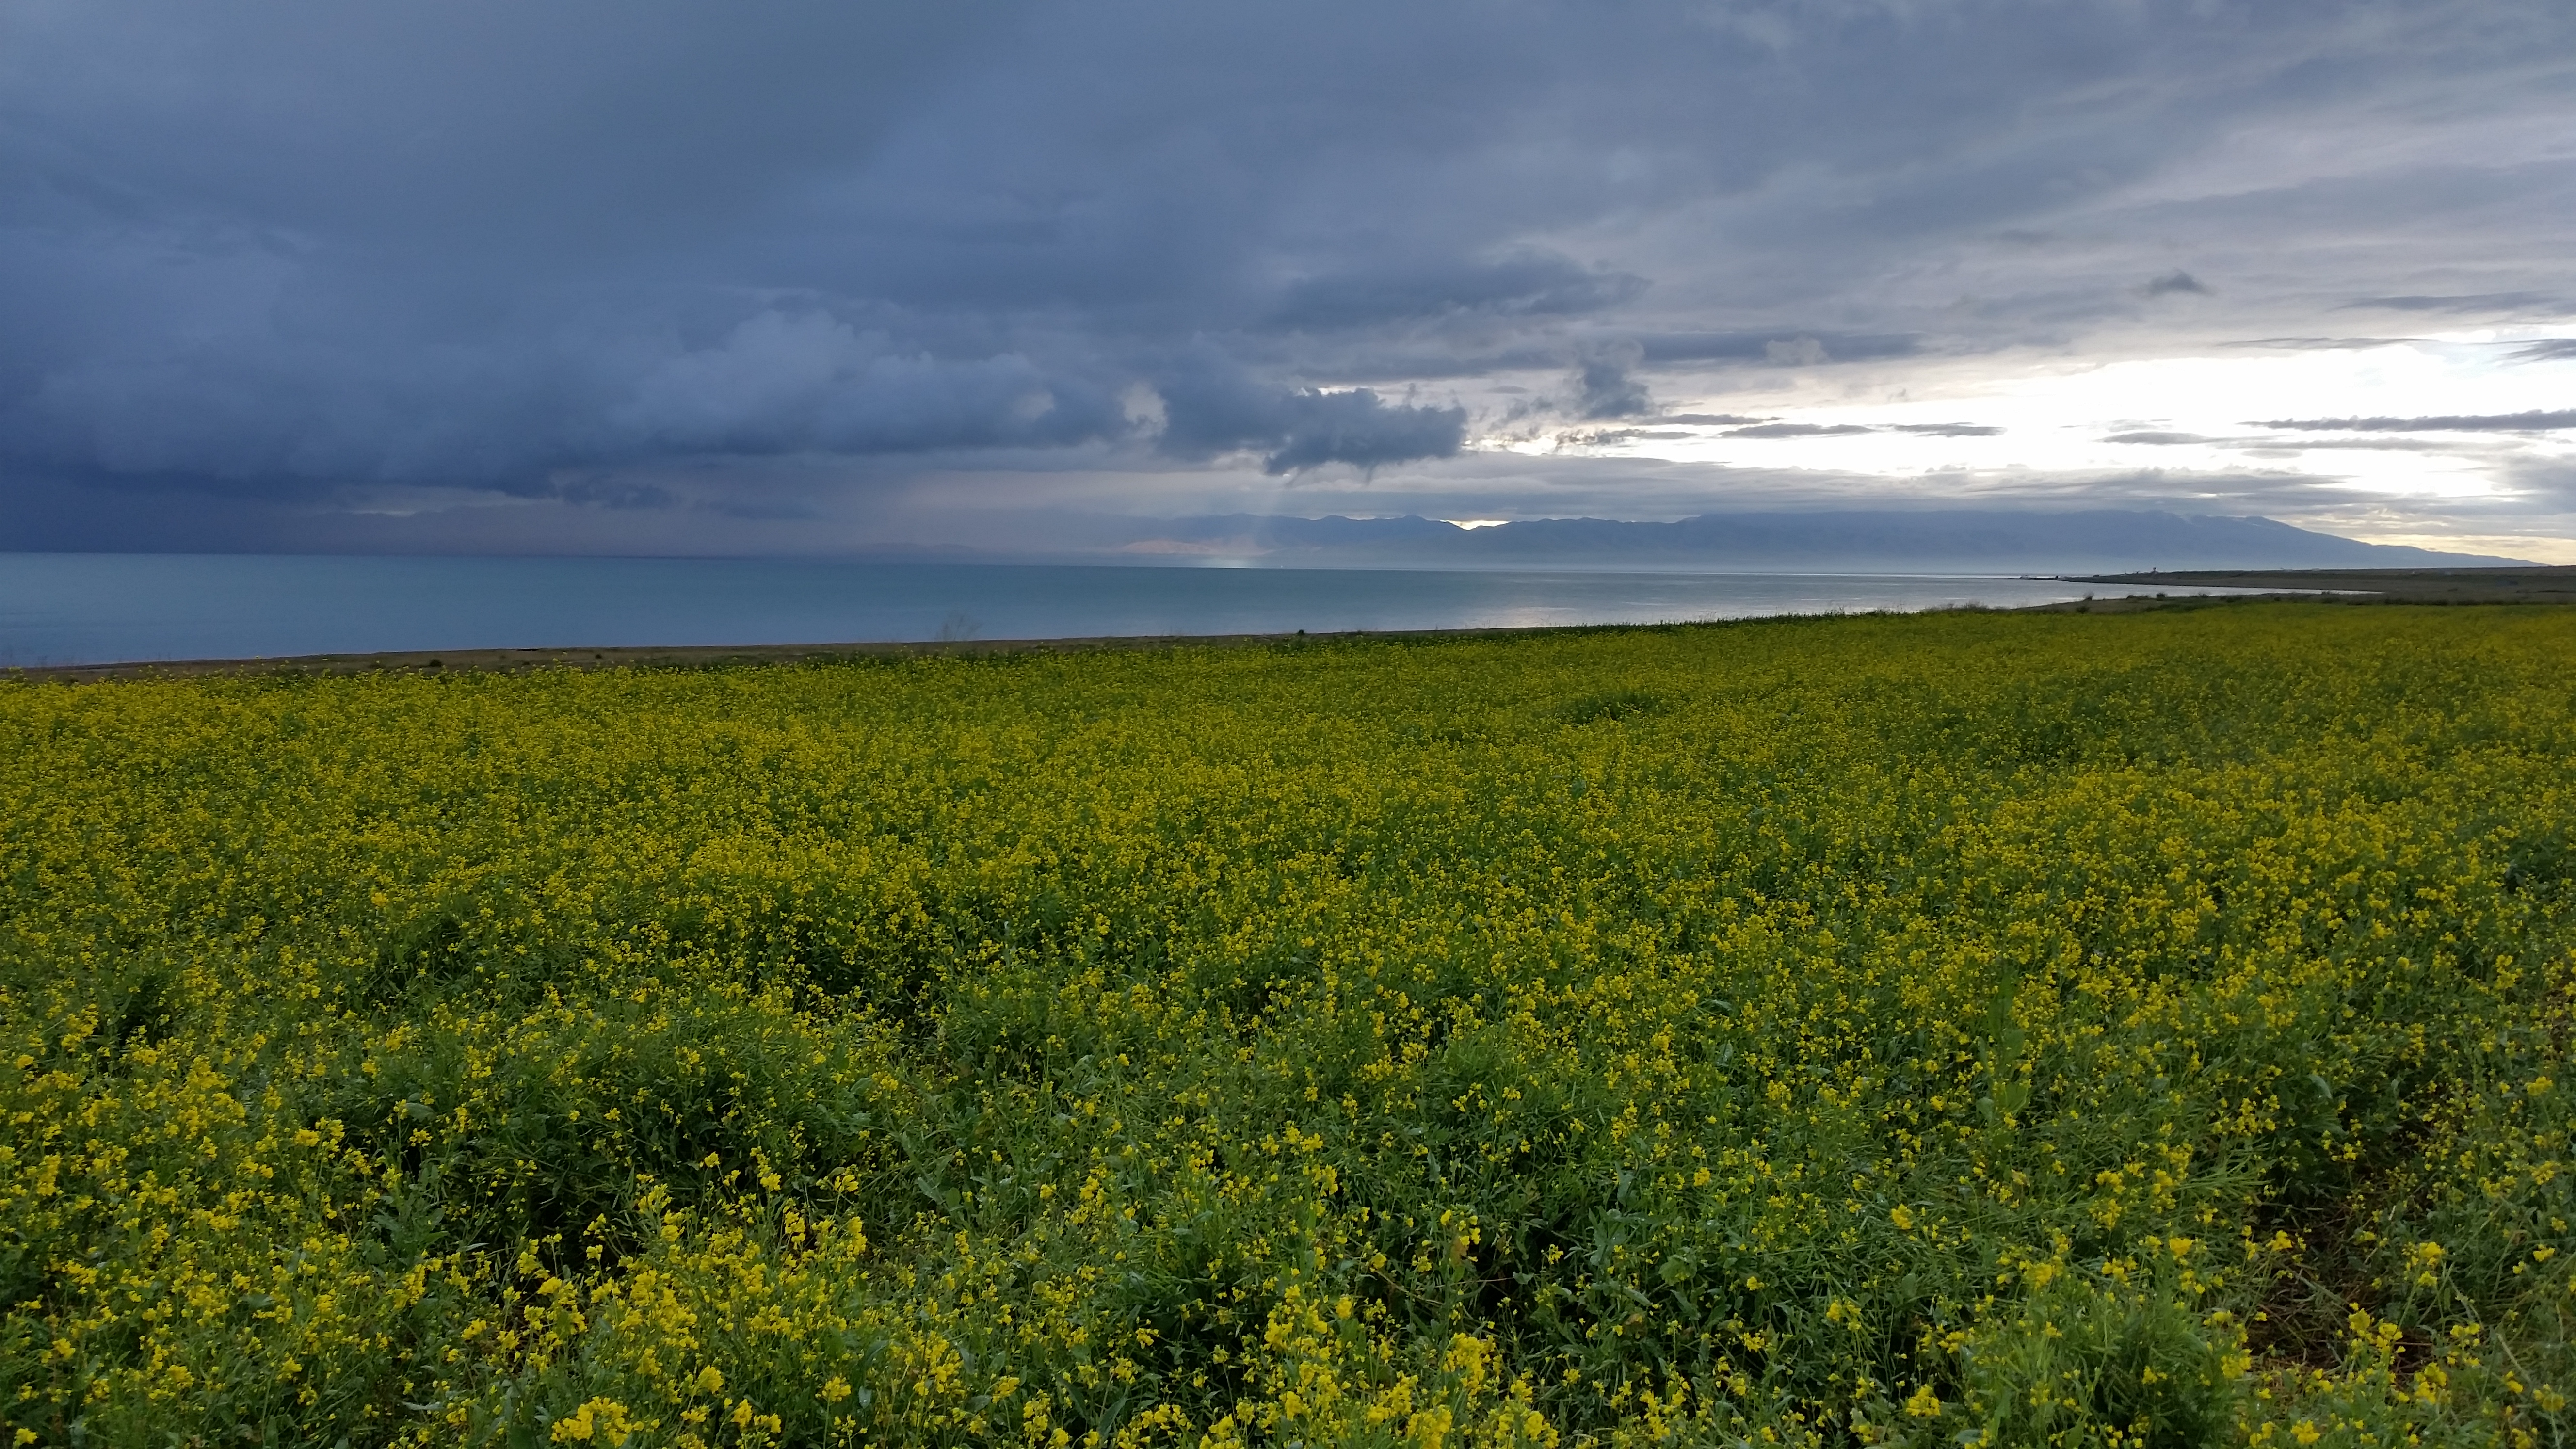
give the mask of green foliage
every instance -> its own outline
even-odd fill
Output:
[[[1538,636],[727,670],[218,680],[0,690],[0,1412],[23,1443],[1289,1443],[2528,1444],[2564,1431],[2576,1303],[2568,820],[2576,819],[2576,617],[2553,612],[2266,607],[2167,614],[1864,618]]]

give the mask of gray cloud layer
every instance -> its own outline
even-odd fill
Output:
[[[2073,0],[1721,0],[1712,4],[1201,7],[1168,3],[887,5],[454,1],[210,7],[184,0],[0,9],[0,546],[77,518],[132,520],[139,491],[246,520],[471,492],[560,502],[599,513],[689,507],[751,517],[944,469],[1231,467],[1282,478],[1451,458],[1485,422],[1452,389],[1460,380],[1531,371],[1562,380],[1526,407],[1568,422],[1648,418],[1674,374],[1948,360],[2015,346],[2207,336],[2222,305],[2260,335],[2335,331],[2339,311],[2530,319],[2568,313],[2561,248],[2576,166],[2548,137],[2567,113],[2576,13],[2556,0]],[[754,461],[824,459],[791,487]]]
[[[2576,410],[2555,410],[2496,415],[2446,415],[2415,417],[2367,417],[2303,420],[2278,420],[2261,423],[2256,426],[2298,430],[2400,432],[2465,431],[2537,431],[2576,428]]]

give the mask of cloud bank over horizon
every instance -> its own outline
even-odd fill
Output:
[[[525,551],[836,552],[900,542],[998,542],[1045,513],[1679,517],[1736,508],[2015,503],[2265,514],[2359,538],[2576,561],[2576,289],[2563,260],[2576,205],[2576,12],[2552,1],[1757,0],[1581,7],[1505,3],[1219,11],[1161,3],[764,6],[454,3],[211,9],[170,0],[30,1],[0,9],[0,547],[379,547]]]

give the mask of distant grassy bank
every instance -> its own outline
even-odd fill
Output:
[[[1415,640],[1371,638],[673,669],[217,675],[82,687],[0,686],[0,1270],[0,1404],[33,1443],[389,1443],[2223,1443],[2549,1442],[2565,1425],[2576,1243],[2566,1056],[2576,809],[2576,612],[2263,605],[2105,617],[1964,613]]]
[[[2426,604],[2576,604],[2576,566],[2369,569],[2211,570],[2072,576],[2074,581],[2118,586],[2136,604],[2143,589],[2157,590],[2146,598],[2164,602],[2169,591],[2214,588],[2299,592],[2328,591],[2347,602]]]

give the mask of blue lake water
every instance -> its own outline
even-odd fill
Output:
[[[2082,597],[2090,586],[2004,577],[1135,567],[684,559],[197,555],[0,554],[0,667],[433,649],[765,644],[1355,631],[1685,621],[1800,613],[2022,605]]]

